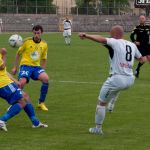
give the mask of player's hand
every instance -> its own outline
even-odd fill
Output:
[[[7,54],[7,50],[5,48],[1,48],[0,52],[3,56]]]
[[[85,39],[86,37],[86,33],[79,33],[80,40],[81,39]]]
[[[4,62],[0,67],[0,70],[4,70],[5,66]]]
[[[5,48],[1,48],[0,50],[1,56],[2,54],[2,59],[0,63],[1,64],[0,69],[1,70],[3,70],[5,68],[6,64],[6,58],[7,50]]]
[[[17,84],[19,88],[21,88],[21,84],[18,80],[16,83]]]
[[[15,67],[13,67],[11,71],[11,72],[14,76],[17,72],[17,68]]]
[[[17,80],[14,78],[13,77],[13,81],[17,84],[20,89],[21,87],[21,83]]]

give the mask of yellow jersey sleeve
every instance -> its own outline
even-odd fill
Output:
[[[7,74],[6,67],[2,70],[0,70],[0,88],[1,88],[13,82],[8,76]],[[3,63],[2,56],[0,53],[0,65],[4,64]]]
[[[0,53],[0,67],[3,63],[2,56]]]
[[[25,38],[21,47],[20,46],[17,52],[20,56],[23,52],[26,46],[26,41],[31,40],[32,40],[32,37],[29,37]]]
[[[42,59],[47,59],[47,56],[48,46],[46,42],[44,48],[41,58]]]

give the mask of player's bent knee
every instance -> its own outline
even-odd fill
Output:
[[[29,101],[30,99],[30,98],[28,94],[24,92],[23,95],[25,101]]]
[[[21,78],[19,81],[21,85],[20,86],[21,89],[23,89],[23,88],[27,82],[27,79],[25,78]]]
[[[18,102],[23,109],[26,105],[26,102],[23,97],[22,99],[18,100]]]
[[[39,76],[39,80],[40,80],[45,83],[48,83],[49,81],[49,76],[45,73],[44,73]]]
[[[106,106],[107,103],[102,101],[100,101],[99,100],[98,105],[102,106]]]

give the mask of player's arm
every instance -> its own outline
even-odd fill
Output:
[[[41,62],[41,66],[44,70],[46,68],[47,60],[48,59],[42,59]]]
[[[137,40],[135,38],[136,32],[136,28],[133,28],[135,29],[131,32],[130,37],[130,38],[133,43]]]
[[[146,57],[141,57],[136,59],[141,63],[142,64],[143,64],[147,61]]]
[[[44,70],[46,68],[47,60],[47,58],[48,46],[46,42],[44,49],[44,50],[41,57],[41,66]]]
[[[136,41],[135,36],[137,36],[138,32],[137,34],[137,27],[135,28],[134,29],[131,33],[130,36],[131,41],[137,45],[140,45],[140,42]]]
[[[7,74],[11,80],[15,82],[20,88],[21,84],[18,80],[17,80],[8,72],[7,73]]]
[[[17,68],[19,64],[20,58],[19,52],[18,54],[17,52],[15,59],[13,67],[11,71],[14,76],[17,72]]]
[[[2,56],[2,62],[0,64],[0,70],[3,70],[6,66],[6,58],[7,50],[5,48],[1,48],[0,51],[0,52]]]
[[[23,45],[20,47],[19,48],[16,54],[14,63],[13,67],[11,71],[11,72],[14,76],[17,72],[17,70],[20,60],[21,57],[23,52],[25,51],[26,45],[26,41],[30,40],[32,38],[29,37],[25,39]]]
[[[79,33],[79,37],[82,39],[90,39],[90,40],[98,42],[98,43],[102,43],[106,44],[107,43],[107,39],[106,38],[99,35],[92,35],[84,33]]]

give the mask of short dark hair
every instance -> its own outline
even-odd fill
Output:
[[[43,27],[40,25],[35,25],[34,27],[33,25],[32,31],[35,30],[36,31],[41,30],[42,33],[43,31]]]

